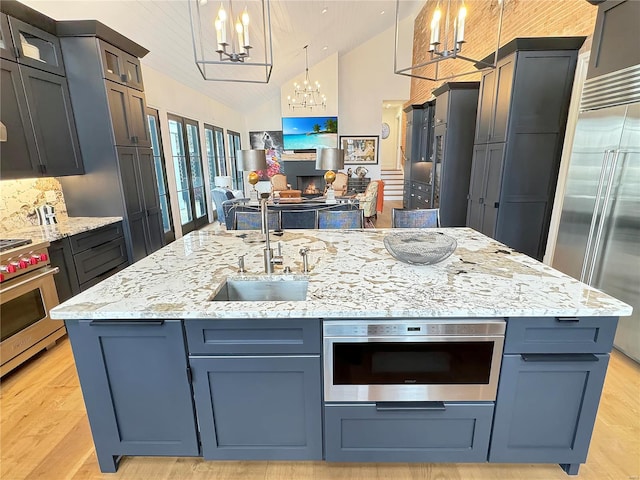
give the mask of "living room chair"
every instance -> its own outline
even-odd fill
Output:
[[[378,192],[379,184],[379,180],[373,180],[368,184],[364,193],[357,194],[355,198],[359,201],[359,208],[363,211],[364,217],[367,223],[373,226],[373,222],[371,219],[377,215]]]
[[[260,230],[262,225],[261,218],[261,212],[257,211],[239,211],[235,210],[234,229],[237,230]],[[271,211],[267,213],[268,217],[268,226],[269,230],[280,230],[280,217],[279,212]]]
[[[332,185],[336,196],[345,196],[347,193],[348,181],[348,177],[345,173],[341,172],[336,172],[336,177]]]
[[[287,184],[287,176],[281,173],[275,173],[270,179],[272,186],[272,192],[277,192],[291,189],[291,185]]]
[[[439,209],[409,209],[393,208],[392,213],[392,228],[434,228],[440,226]]]
[[[225,215],[223,205],[224,202],[235,197],[229,189],[220,187],[215,187],[217,188],[212,189],[212,195],[216,210],[217,214],[217,218],[221,225],[225,225]]]
[[[318,229],[360,229],[364,228],[364,219],[363,210],[358,209],[350,210],[318,210]]]

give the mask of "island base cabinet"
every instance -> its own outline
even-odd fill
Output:
[[[609,354],[523,354],[519,355],[504,355],[496,405],[495,417],[489,457],[489,462],[506,463],[559,463],[568,474],[578,474],[579,463],[585,463],[609,359]]]
[[[135,321],[67,320],[66,325],[71,343],[101,472],[113,472],[117,470],[119,457],[123,455],[199,456],[199,446],[192,395],[188,377],[187,357],[181,321]]]
[[[321,392],[320,356],[248,356],[244,357],[190,357],[193,379],[193,386],[204,458],[214,460],[322,460]]]
[[[389,406],[382,403],[352,404],[326,404],[324,409],[325,417],[325,457],[327,461],[340,462],[486,462],[487,458],[494,406],[492,402],[482,403],[456,403],[424,402],[431,405],[417,410],[414,405],[404,409],[398,401],[396,406]]]

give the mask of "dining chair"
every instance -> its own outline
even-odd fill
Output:
[[[440,226],[439,209],[410,209],[392,208],[392,228],[434,228]]]
[[[318,210],[318,229],[360,229],[364,228],[364,217],[363,210],[359,209],[355,209],[351,210]]]
[[[281,218],[281,224],[283,229],[315,229],[317,224],[316,210],[283,210],[280,212]]]
[[[234,227],[235,230],[260,230],[262,225],[261,216],[261,212],[257,211],[241,211],[235,210]],[[279,212],[273,211],[268,211],[268,226],[269,230],[280,230],[280,217]]]

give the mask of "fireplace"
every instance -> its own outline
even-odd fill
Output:
[[[302,194],[306,196],[318,195],[322,195],[324,191],[324,180],[323,176],[297,176],[297,182],[298,190],[301,190]]]

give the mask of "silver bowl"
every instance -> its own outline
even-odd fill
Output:
[[[455,251],[457,244],[455,239],[445,234],[438,232],[399,232],[395,233],[391,233],[384,237],[384,244],[386,248],[393,257],[403,262],[418,265],[428,265],[440,262],[447,258]]]

